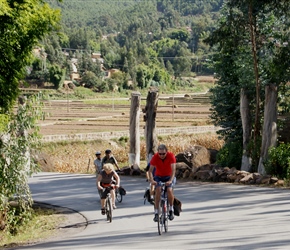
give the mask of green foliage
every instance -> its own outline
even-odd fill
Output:
[[[41,105],[39,101],[39,96],[31,96],[28,100],[21,104],[18,107],[17,114],[11,114],[7,128],[4,132],[1,133],[0,144],[1,153],[0,158],[0,211],[5,216],[7,225],[6,227],[10,232],[14,232],[19,224],[20,223],[24,223],[29,217],[32,200],[28,184],[28,176],[36,172],[38,168],[33,158],[35,150],[39,149],[40,143],[37,122],[44,115],[41,111]],[[18,203],[16,207],[8,205],[11,199],[15,200]]]
[[[277,147],[275,148],[271,148],[270,147],[268,160],[265,163],[265,167],[267,174],[275,175],[279,178],[283,179],[284,178],[289,180],[290,178],[290,143],[286,143],[288,144],[281,144]]]
[[[8,127],[9,120],[9,116],[4,114],[0,114],[0,134],[7,131]]]
[[[0,90],[1,94],[0,109],[0,113],[5,113],[9,111],[15,103],[16,100],[19,93],[18,84],[19,86],[19,80],[25,75],[25,67],[30,64],[31,54],[33,46],[37,44],[40,38],[45,34],[55,28],[59,20],[59,10],[52,10],[44,1],[40,0],[12,1],[3,0],[5,1],[1,1],[0,22]]]
[[[90,71],[86,71],[83,75],[82,79],[82,83],[83,83],[85,87],[90,88],[92,88],[96,86],[98,81],[98,79],[96,75],[92,72]]]
[[[218,153],[217,156],[217,164],[221,165],[223,167],[230,167],[228,168],[234,167],[238,169],[240,169],[241,165],[242,153],[242,146],[240,142],[227,142]]]
[[[65,77],[65,69],[63,69],[58,65],[54,64],[56,65],[52,65],[49,70],[50,82],[53,83],[53,84],[56,89],[60,89],[63,85]]]
[[[256,140],[256,145],[254,145],[254,140],[252,139],[247,146],[247,150],[248,154],[252,159],[252,163],[251,170],[253,172],[257,172],[258,170],[259,161],[260,157],[260,150],[262,142],[262,138],[260,137],[259,136]]]
[[[74,90],[75,96],[76,96],[81,99],[93,97],[95,96],[95,93],[93,92],[89,89],[85,88],[81,86],[80,87],[76,87]]]
[[[193,68],[192,58],[198,55],[198,62],[195,67],[200,72],[206,71],[212,73],[205,60],[208,55],[208,49],[201,40],[204,33],[212,29],[215,23],[212,19],[216,19],[218,15],[212,15],[212,11],[217,12],[223,1],[205,0],[201,6],[195,5],[195,11],[191,10],[194,3],[190,0],[183,1],[179,6],[176,1],[167,1],[165,9],[164,1],[149,0],[151,1],[134,1],[128,2],[118,1],[114,2],[106,1],[91,2],[93,1],[68,2],[64,5],[48,0],[52,7],[61,8],[63,21],[61,37],[55,45],[56,39],[52,36],[44,41],[45,47],[48,51],[48,60],[52,63],[60,64],[60,50],[69,43],[70,58],[74,57],[78,59],[78,70],[81,76],[87,70],[95,73],[98,78],[102,76],[86,66],[90,63],[80,55],[88,54],[99,49],[104,60],[103,66],[107,69],[116,68],[121,70],[127,74],[126,78],[132,80],[133,88],[138,84],[147,87],[151,80],[158,83],[158,79],[144,79],[141,71],[137,72],[137,67],[143,64],[149,67],[154,64],[167,69],[170,75],[181,76],[189,76]],[[204,14],[205,16],[198,32],[190,32],[191,24],[195,20],[201,19],[189,15]],[[125,82],[116,84],[122,89],[127,89]],[[108,82],[104,82],[104,90],[110,88]],[[162,80],[162,84],[170,84],[170,81]],[[154,75],[160,79],[160,72]],[[100,91],[101,86],[97,86],[96,91]],[[194,54],[197,50],[199,55]],[[145,76],[149,76],[148,71]],[[195,25],[198,26],[198,20]],[[102,11],[98,11],[101,7]]]
[[[216,75],[218,80],[216,85],[211,91],[212,113],[211,117],[216,125],[224,128],[218,132],[227,140],[231,140],[242,141],[243,132],[240,111],[240,93],[241,89],[245,90],[250,101],[249,112],[245,115],[252,120],[251,128],[255,128],[252,139],[257,140],[253,143],[250,157],[256,161],[257,151],[260,150],[258,140],[261,133],[262,134],[260,125],[264,119],[262,110],[265,102],[267,102],[264,95],[265,86],[269,84],[274,84],[278,87],[280,100],[286,100],[280,97],[285,95],[283,86],[290,79],[289,72],[290,63],[289,58],[290,52],[290,47],[284,44],[283,41],[289,40],[290,33],[289,28],[289,20],[285,17],[289,15],[289,1],[258,1],[229,1],[225,2],[217,28],[206,41],[218,52],[213,58]],[[253,162],[254,167],[259,163]],[[271,138],[263,138],[266,141]]]

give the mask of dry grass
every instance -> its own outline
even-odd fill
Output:
[[[212,76],[198,76],[194,79],[197,80],[200,82],[209,83],[214,83],[216,79]]]
[[[104,152],[109,147],[118,161],[121,167],[128,166],[129,164],[128,160],[129,146],[128,138],[120,138],[119,140],[111,141],[104,141],[100,140],[88,142],[73,142],[53,143],[47,144],[43,147],[41,157],[41,163],[43,170],[67,173],[94,173],[95,170],[93,162],[95,158],[95,152],[98,151]],[[224,142],[218,139],[217,135],[208,133],[210,134],[175,135],[158,137],[159,142],[167,145],[170,151],[171,151],[175,154],[182,152],[190,146],[199,145],[209,148],[219,150],[222,146]],[[140,147],[140,152],[141,168],[146,167],[146,145],[144,140],[141,140]]]

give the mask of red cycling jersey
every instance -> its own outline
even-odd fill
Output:
[[[172,174],[172,169],[171,164],[176,163],[176,159],[174,154],[170,152],[167,152],[166,156],[163,160],[159,157],[158,153],[155,153],[150,162],[150,165],[155,166],[156,169],[155,176],[165,177],[166,176],[171,176]]]

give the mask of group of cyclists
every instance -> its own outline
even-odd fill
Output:
[[[152,200],[152,204],[154,204],[154,222],[158,222],[158,206],[159,204],[161,191],[160,182],[165,182],[167,187],[168,200],[169,204],[169,220],[174,220],[174,209],[173,204],[174,200],[173,187],[176,181],[175,175],[176,169],[176,159],[174,154],[167,149],[166,145],[160,144],[157,149],[157,151],[152,157],[147,166],[148,173],[147,177],[152,187],[151,192],[151,197],[153,200],[153,191],[154,193],[154,203]],[[117,189],[120,185],[120,178],[115,170],[114,165],[120,170],[119,166],[117,162],[110,149],[105,151],[106,155],[101,159],[101,152],[96,152],[96,159],[94,163],[96,168],[97,176],[97,186],[99,190],[106,190],[108,190],[104,188],[110,185],[114,185]],[[103,191],[101,197],[101,213],[105,214],[104,202],[107,194],[106,191]],[[114,190],[111,190],[112,201],[114,210],[116,208],[115,201],[115,194]]]

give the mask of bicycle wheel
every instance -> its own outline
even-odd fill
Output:
[[[169,207],[167,202],[164,202],[162,209],[164,229],[165,232],[169,231],[168,230],[168,219]]]
[[[112,222],[112,212],[113,208],[112,207],[112,202],[111,197],[109,194],[106,199],[106,204],[105,202],[106,209],[107,221]]]
[[[163,201],[160,201],[158,211],[159,217],[157,225],[158,223],[158,231],[159,235],[162,235],[163,227],[164,223],[162,222],[164,222],[162,210]]]
[[[115,196],[117,197],[115,197],[118,202],[121,203],[122,201],[122,197],[124,197],[120,194],[119,189],[116,189],[115,192]]]

